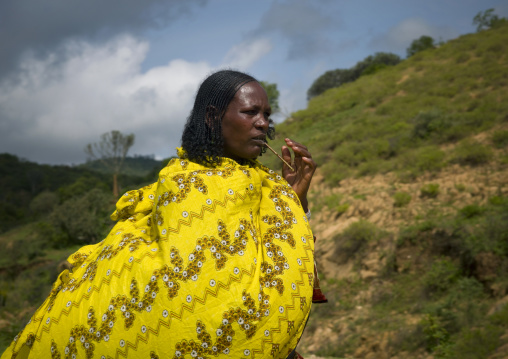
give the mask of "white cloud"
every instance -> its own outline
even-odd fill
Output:
[[[62,48],[43,59],[32,57],[25,58],[21,64],[21,70],[15,77],[0,83],[0,152],[10,152],[31,160],[47,163],[79,163],[85,160],[83,149],[87,143],[98,141],[101,134],[113,130],[135,134],[136,140],[131,153],[154,154],[158,157],[166,157],[174,153],[174,148],[179,145],[184,124],[193,104],[195,94],[200,83],[214,68],[206,62],[192,62],[176,59],[163,66],[155,67],[144,73],[140,69],[149,49],[149,43],[127,35],[121,35],[104,44],[96,45],[83,41],[68,41]],[[220,67],[231,66],[245,70],[271,50],[271,45],[268,40],[260,39],[235,46],[228,52],[227,61]]]
[[[271,51],[272,45],[268,39],[262,38],[260,39],[248,40],[232,47],[226,55],[223,61],[223,65],[226,66],[241,70],[246,70],[250,67],[262,57]]]
[[[433,37],[437,41],[441,39],[446,40],[459,36],[457,32],[451,28],[446,26],[434,26],[428,23],[424,20],[420,18],[408,18],[391,28],[384,34],[374,37],[371,42],[371,46],[375,47],[377,50],[384,51],[402,52],[410,45],[412,41],[419,38],[424,35]]]
[[[115,129],[136,135],[136,143],[133,152],[168,156],[178,144],[182,129],[193,102],[194,95],[199,84],[212,69],[206,62],[189,63],[183,60],[173,60],[165,66],[153,68],[145,73],[141,73],[141,65],[148,50],[148,43],[129,36],[120,36],[103,45],[96,47],[82,41],[68,42],[62,50],[63,57],[53,54],[43,60],[33,58],[25,59],[16,82],[3,82],[0,86],[0,115],[2,119],[0,126],[0,152],[12,152],[33,160],[49,163],[80,162],[85,159],[83,148],[86,143],[96,141],[102,133]]]

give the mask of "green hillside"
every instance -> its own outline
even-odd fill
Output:
[[[330,301],[327,305],[315,305],[299,348],[302,353],[329,358],[508,358],[508,23],[497,28],[463,36],[437,48],[423,51],[398,64],[330,90],[312,99],[306,109],[297,112],[277,127],[275,146],[281,146],[283,138],[288,137],[307,145],[319,166],[310,195],[313,231],[317,237],[316,254],[323,289]],[[280,168],[280,161],[269,153],[262,158],[269,167]]]
[[[305,144],[313,150],[313,155],[328,182],[335,185],[343,178],[396,171],[402,179],[411,179],[426,171],[438,171],[449,163],[476,164],[491,160],[493,154],[490,148],[494,145],[501,147],[506,145],[508,134],[503,126],[507,123],[508,105],[506,94],[508,87],[508,25],[497,29],[466,35],[445,44],[438,48],[421,52],[395,66],[386,68],[371,75],[363,76],[356,81],[328,91],[310,101],[307,109],[294,113],[291,118],[277,126],[278,138],[291,137]],[[481,144],[471,136],[490,129],[495,130]],[[275,158],[264,160],[270,165],[280,167]],[[508,158],[504,155],[500,160],[506,162]],[[280,139],[276,144],[283,144]]]
[[[134,176],[145,176],[152,172],[155,169],[160,169],[160,165],[161,161],[155,160],[154,156],[143,156],[140,155],[136,156],[130,156],[126,157],[122,165],[121,174],[125,175]],[[94,161],[89,161],[79,166],[80,168],[84,168],[92,170],[97,172],[104,173],[111,173],[111,169],[107,167],[99,160],[92,160]]]

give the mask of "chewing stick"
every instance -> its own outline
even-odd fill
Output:
[[[265,142],[265,146],[270,150],[285,164],[294,172],[295,171],[291,165],[287,162],[272,148]]]

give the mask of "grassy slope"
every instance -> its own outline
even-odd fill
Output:
[[[420,53],[396,66],[328,91],[310,102],[307,109],[294,113],[292,118],[277,126],[278,138],[274,145],[281,145],[283,137],[289,137],[308,145],[319,165],[318,175],[310,197],[314,215],[313,226],[318,238],[317,254],[322,276],[322,286],[330,299],[329,305],[315,306],[300,347],[301,351],[328,357],[425,358],[502,358],[508,355],[508,157],[508,25],[500,28],[460,37],[436,49]],[[263,160],[269,167],[280,168],[279,160],[268,154]]]
[[[439,170],[447,161],[455,159],[456,154],[443,150],[440,145],[454,142],[507,121],[508,105],[505,94],[508,90],[508,25],[498,29],[464,36],[451,41],[437,49],[421,52],[396,66],[385,69],[375,74],[362,77],[355,82],[330,90],[310,101],[307,109],[294,113],[292,118],[277,126],[278,138],[277,145],[281,145],[283,137],[291,137],[310,147],[327,180],[332,184],[353,174],[362,175],[381,172],[398,171],[402,177],[413,177],[427,170]],[[267,164],[278,167],[277,159],[264,159]]]
[[[48,248],[47,244],[37,235],[37,228],[34,223],[18,227],[0,235],[0,248],[2,248],[2,255],[0,261],[0,353],[2,353],[22,327],[30,318],[38,305],[44,301],[51,289],[52,283],[57,279],[59,264],[65,260],[69,255],[77,250],[80,246],[57,249]]]

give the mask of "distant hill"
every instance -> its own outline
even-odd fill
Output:
[[[121,174],[127,175],[140,176],[145,176],[156,168],[160,168],[161,161],[155,159],[153,155],[149,156],[136,155],[126,157],[122,167]],[[85,168],[99,172],[104,173],[110,173],[111,171],[99,160],[95,160],[93,161],[88,161],[85,163],[78,166],[78,167]]]
[[[32,219],[32,214],[29,207],[33,199],[43,192],[54,192],[58,194],[59,201],[63,202],[73,196],[79,196],[96,187],[106,192],[112,192],[112,184],[111,175],[97,162],[90,162],[86,164],[77,166],[53,165],[40,164],[21,159],[14,155],[5,153],[0,155],[0,201],[0,233],[19,224],[26,223]],[[161,162],[149,157],[126,157],[124,169],[119,179],[120,186],[124,189],[156,180],[158,171],[166,164],[167,160]]]

